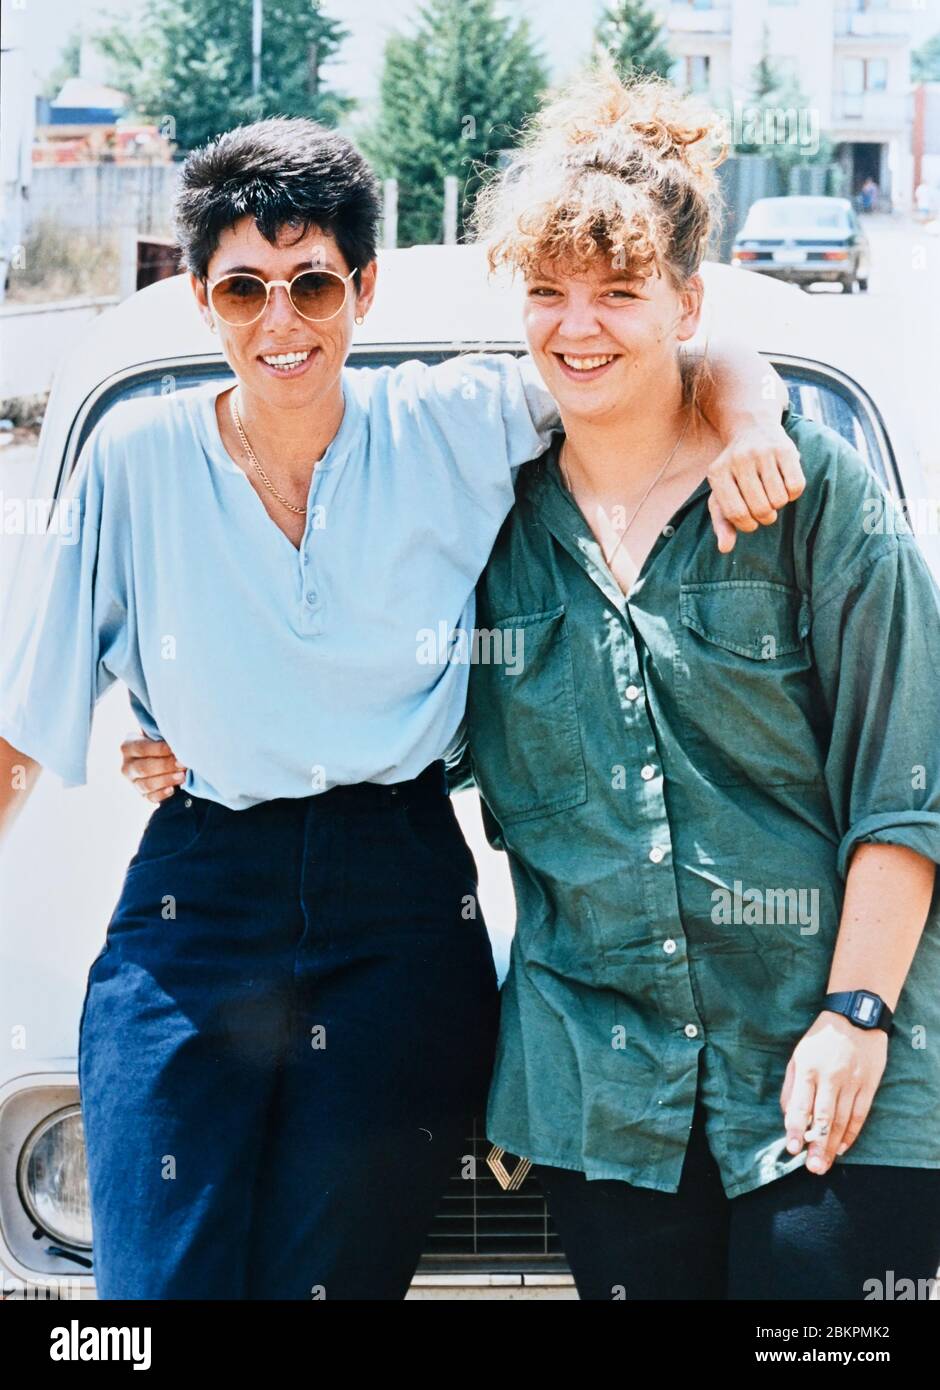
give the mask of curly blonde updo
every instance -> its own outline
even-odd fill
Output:
[[[603,54],[532,117],[511,163],[492,177],[477,199],[473,222],[476,238],[486,242],[490,269],[505,266],[529,276],[550,261],[563,264],[570,273],[581,274],[602,254],[629,277],[644,277],[655,271],[669,276],[678,289],[699,269],[721,208],[716,168],[727,155],[720,118],[658,77],[621,80],[610,58]]]

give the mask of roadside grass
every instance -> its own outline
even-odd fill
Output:
[[[101,237],[69,229],[49,219],[42,219],[32,228],[25,242],[19,264],[10,267],[6,304],[37,304],[84,296],[118,294],[120,265],[118,237],[116,233]]]

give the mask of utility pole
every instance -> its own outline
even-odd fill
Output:
[[[398,180],[393,178],[383,180],[383,200],[384,208],[382,246],[388,248],[395,248],[397,244],[398,206]]]
[[[309,45],[308,56],[308,81],[310,93],[315,102],[319,93],[319,42],[315,40]]]
[[[263,0],[253,0],[252,21],[252,95],[257,98],[260,92],[261,76],[261,63],[263,12]]]
[[[454,244],[457,240],[458,203],[458,180],[456,176],[446,175],[444,181],[444,197],[443,236],[444,244]]]

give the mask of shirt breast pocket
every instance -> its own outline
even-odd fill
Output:
[[[477,650],[470,674],[468,705],[468,733],[475,780],[492,813],[503,826],[570,808],[587,800],[587,786],[575,691],[575,674],[564,604],[549,609],[491,620],[491,627],[477,629]]]
[[[715,785],[783,785],[821,782],[822,769],[813,721],[812,655],[806,640],[812,623],[808,599],[797,588],[761,579],[687,582],[680,586],[679,621],[674,660],[676,702],[688,757]]]

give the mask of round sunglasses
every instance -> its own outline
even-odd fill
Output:
[[[210,306],[219,318],[232,326],[247,326],[261,317],[267,308],[271,290],[277,286],[285,287],[292,306],[298,314],[309,321],[320,322],[331,319],[340,313],[346,301],[350,279],[356,273],[355,269],[345,277],[329,270],[310,270],[301,272],[290,281],[280,280],[267,281],[252,273],[236,272],[206,283]]]

